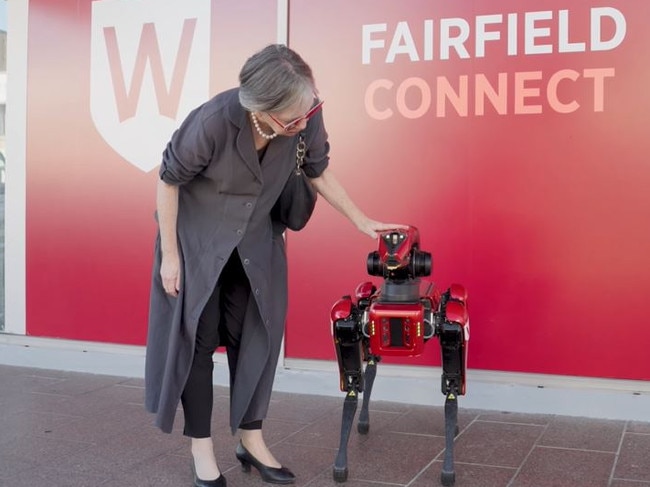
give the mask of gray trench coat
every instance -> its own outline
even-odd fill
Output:
[[[163,181],[179,186],[177,231],[181,265],[181,284],[178,298],[164,293],[160,275],[160,235],[157,235],[152,279],[145,373],[145,405],[147,410],[156,414],[156,425],[165,432],[171,432],[176,412],[191,366],[198,320],[231,253],[237,248],[252,290],[244,322],[237,374],[231,389],[230,423],[233,434],[241,423],[261,419],[266,415],[285,324],[287,301],[287,268],[282,225],[271,220],[270,211],[295,165],[297,137],[278,137],[270,141],[261,163],[256,152],[248,114],[239,103],[237,88],[216,96],[190,113],[172,137],[163,154],[160,176]],[[328,165],[329,146],[321,112],[309,121],[305,134],[307,149],[305,172],[310,177],[318,177]]]

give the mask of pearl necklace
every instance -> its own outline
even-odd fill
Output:
[[[251,112],[250,115],[254,126],[258,134],[262,137],[267,140],[271,140],[275,138],[278,134],[274,132],[270,135],[263,132],[260,127],[257,118],[253,112]]]

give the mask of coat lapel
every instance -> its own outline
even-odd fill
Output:
[[[257,154],[255,148],[254,142],[248,119],[248,112],[239,104],[238,90],[236,90],[235,95],[231,98],[228,112],[231,121],[235,126],[237,131],[236,140],[236,144],[237,150],[241,158],[249,169],[259,181],[262,181],[262,174]]]
[[[255,147],[251,128],[248,113],[239,103],[238,90],[233,90],[234,94],[229,103],[229,116],[231,121],[237,128],[236,144],[238,153],[249,169],[259,181],[263,181],[262,172]],[[273,170],[288,174],[290,170],[295,164],[295,149],[298,137],[287,137],[281,136],[271,140],[264,156],[264,167],[274,166]],[[279,163],[283,164],[280,168],[275,166]],[[287,154],[292,155],[287,158]]]

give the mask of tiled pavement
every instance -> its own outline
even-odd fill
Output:
[[[143,410],[143,380],[0,365],[0,486],[90,487],[191,486],[189,443],[181,434],[182,420],[179,415],[172,435],[161,434],[152,424],[152,417]],[[650,423],[483,411],[463,409],[461,400],[459,416],[460,432],[455,442],[457,487],[650,487]],[[362,436],[353,430],[349,444],[349,479],[344,485],[333,482],[332,467],[338,446],[343,398],[276,392],[273,396],[269,414],[265,424],[265,437],[275,456],[296,473],[298,486],[321,487],[327,486],[366,487],[398,486],[421,487],[438,485],[444,444],[443,408],[371,401],[370,433]],[[265,485],[254,469],[249,475],[242,472],[233,454],[238,439],[230,435],[227,425],[228,389],[216,386],[214,432],[219,464],[227,479],[229,487]]]

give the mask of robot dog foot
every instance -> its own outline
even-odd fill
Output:
[[[448,487],[454,485],[455,481],[454,458],[454,441],[455,437],[458,433],[458,405],[456,393],[449,393],[446,398],[444,407],[445,417],[445,455],[440,479],[443,486]]]
[[[348,443],[358,403],[358,394],[355,390],[350,390],[345,398],[342,416],[340,445],[333,469],[333,479],[337,482],[345,482],[348,476],[347,455],[347,451]]]

